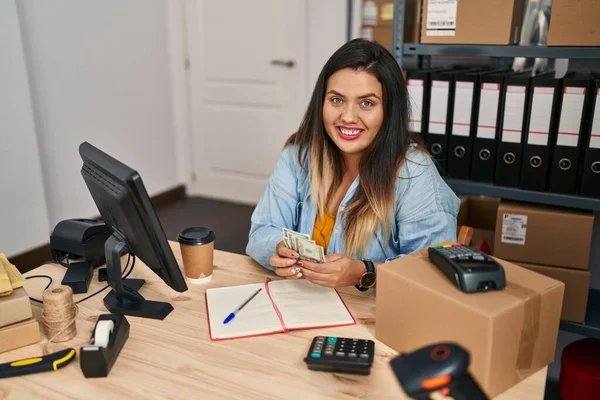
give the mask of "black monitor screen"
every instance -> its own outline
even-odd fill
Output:
[[[172,252],[165,235],[140,176],[137,172],[88,143],[84,142],[80,145],[79,152],[84,163],[81,172],[85,182],[104,221],[113,232],[126,242],[129,250],[139,258],[171,287],[175,290],[181,292],[187,290],[187,286]]]

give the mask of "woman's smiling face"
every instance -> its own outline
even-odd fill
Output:
[[[346,154],[360,154],[373,142],[381,127],[383,120],[382,85],[375,76],[364,71],[358,71],[346,68],[338,71],[331,75],[327,82],[327,86],[323,108],[323,120],[325,128],[329,136],[339,149]]]

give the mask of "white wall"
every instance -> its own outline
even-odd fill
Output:
[[[308,82],[309,88],[308,95],[311,95],[318,76],[329,57],[341,46],[347,41],[347,0],[309,0],[308,7],[308,26],[307,30],[308,34],[308,50],[306,54],[308,55]]]
[[[0,2],[0,53],[2,60],[0,64],[0,251],[10,255],[38,246],[47,241],[49,235],[47,213],[43,184],[29,90],[15,2],[6,0]]]
[[[43,175],[47,192],[48,216],[52,227],[62,219],[95,215],[97,211],[80,175],[81,161],[78,154],[78,145],[84,141],[89,141],[141,173],[150,196],[180,184],[182,176],[178,177],[174,133],[174,111],[172,96],[169,38],[167,31],[168,8],[166,0],[56,0],[52,1],[20,0],[18,4],[38,138],[40,146]]]

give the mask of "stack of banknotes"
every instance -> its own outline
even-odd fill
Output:
[[[309,235],[297,232],[284,228],[283,229],[283,239],[286,247],[295,251],[299,254],[299,258],[314,262],[325,263],[324,250],[322,246],[316,244],[315,241],[311,240]]]

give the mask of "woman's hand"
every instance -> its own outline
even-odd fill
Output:
[[[298,265],[301,267],[301,271],[305,278],[314,283],[323,286],[333,288],[338,288],[357,285],[361,277],[365,271],[365,266],[363,262],[341,254],[325,255],[325,263],[316,263],[304,260],[298,261]]]
[[[269,262],[270,265],[276,268],[275,273],[280,276],[284,277],[287,279],[297,279],[303,276],[301,270],[297,264],[298,258],[298,254],[292,250],[286,247],[284,242],[280,241],[276,246],[275,253],[270,257]]]

